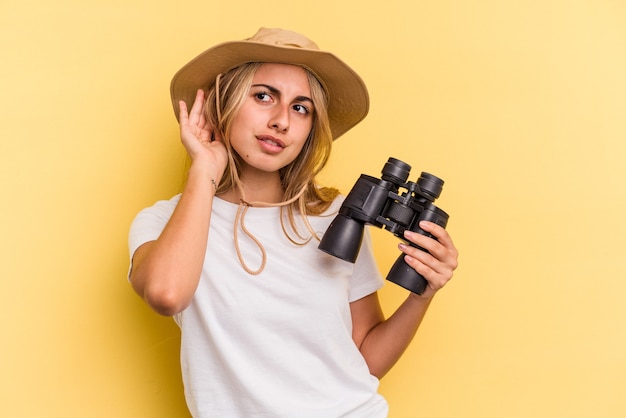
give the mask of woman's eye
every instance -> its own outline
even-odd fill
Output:
[[[255,95],[258,100],[263,102],[267,102],[271,101],[271,97],[268,93],[264,92],[258,92],[260,93],[256,93]]]
[[[294,110],[295,110],[300,113],[304,114],[308,114],[309,113],[309,109],[305,106],[300,104],[296,104],[295,106],[294,104]]]

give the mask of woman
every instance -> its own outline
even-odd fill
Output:
[[[457,264],[457,252],[446,230],[433,224],[421,225],[438,240],[407,232],[405,238],[428,252],[401,244],[407,263],[427,279],[429,288],[421,295],[411,294],[390,318],[384,319],[376,292],[383,286],[367,236],[355,265],[318,251],[317,244],[342,202],[337,190],[318,185],[314,179],[328,159],[333,141],[362,120],[368,112],[368,91],[359,76],[334,55],[322,51],[306,37],[290,31],[263,28],[249,40],[221,43],[198,56],[175,74],[171,86],[172,101],[180,124],[181,140],[192,160],[183,193],[142,211],[132,224],[129,242],[132,261],[130,280],[133,287],[157,313],[174,317],[181,330],[181,364],[187,402],[193,417],[387,417],[388,404],[377,392],[379,379],[393,366],[412,339],[435,293],[449,281]]]

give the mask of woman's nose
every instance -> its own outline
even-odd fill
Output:
[[[287,132],[289,128],[289,108],[286,106],[276,106],[275,110],[269,122],[269,126],[274,129],[280,132]]]

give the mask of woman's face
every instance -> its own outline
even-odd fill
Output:
[[[242,174],[245,170],[254,169],[266,172],[275,172],[294,161],[302,149],[311,131],[313,125],[314,109],[307,77],[305,70],[297,66],[281,64],[267,63],[260,66],[253,78],[251,88],[240,109],[233,119],[230,137],[230,144],[243,160]]]

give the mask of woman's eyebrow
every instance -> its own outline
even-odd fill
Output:
[[[250,87],[262,87],[266,89],[271,93],[280,97],[281,96],[281,92],[276,88],[272,86],[265,84],[255,84]],[[311,103],[313,103],[312,99],[306,96],[297,96],[295,101],[307,101]]]

